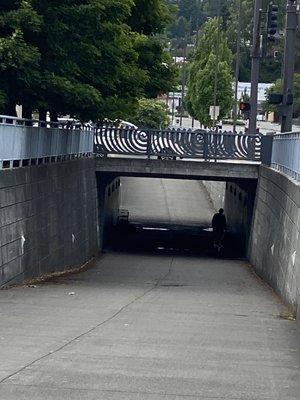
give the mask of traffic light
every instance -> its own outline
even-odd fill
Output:
[[[282,103],[283,99],[283,95],[281,93],[273,92],[268,94],[268,103],[273,105],[277,105]]]
[[[249,112],[251,109],[250,103],[248,102],[241,102],[239,107],[241,112],[244,113]]]
[[[272,42],[275,41],[275,36],[277,32],[278,24],[278,11],[279,9],[277,5],[275,5],[271,2],[268,6],[267,19],[267,40]]]

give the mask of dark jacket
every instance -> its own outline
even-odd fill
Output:
[[[224,231],[226,228],[226,218],[224,214],[217,213],[213,216],[212,223],[213,230]]]

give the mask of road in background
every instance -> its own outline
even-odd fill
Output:
[[[261,133],[266,133],[273,132],[280,133],[281,128],[279,124],[267,122],[268,121],[258,121],[257,124],[258,128],[259,128]],[[183,123],[182,127],[186,129],[191,129],[192,127],[192,118],[183,118]],[[222,130],[232,131],[233,129],[233,125],[231,124],[223,124],[222,126]],[[293,131],[298,132],[300,131],[300,126],[298,125],[293,125]],[[198,121],[194,121],[194,125],[195,129],[199,129],[200,128],[200,124]],[[237,126],[237,131],[240,132],[238,131],[244,132],[245,127],[241,126]],[[180,128],[180,124],[174,124],[175,129],[176,128]]]

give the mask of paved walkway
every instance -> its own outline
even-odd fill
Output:
[[[182,399],[221,400],[300,400],[300,336],[295,322],[278,318],[282,307],[276,296],[253,276],[245,262],[166,255],[156,255],[106,253],[89,271],[32,287],[19,287],[0,291],[0,400],[178,400]],[[206,195],[197,182],[175,181],[132,180],[122,200],[130,207],[132,220],[139,222],[146,216],[146,222],[177,224],[209,224],[212,210]]]
[[[114,253],[105,255],[91,270],[33,288],[21,287],[0,291],[0,361],[0,400],[104,399],[115,400],[133,399],[158,400],[188,399],[291,400],[300,399],[300,338],[296,323],[278,318],[281,306],[274,294],[254,278],[244,262],[165,256],[146,256]]]
[[[161,225],[176,225],[204,227],[210,226],[213,215],[215,211],[202,182],[198,181],[174,179],[146,178],[128,178],[122,177],[122,207],[129,210],[131,222]]]

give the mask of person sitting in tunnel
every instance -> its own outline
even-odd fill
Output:
[[[213,216],[212,223],[213,233],[214,247],[217,247],[222,246],[222,241],[223,241],[226,228],[227,224],[226,218],[224,214],[224,209],[221,208],[218,213],[217,213]]]

